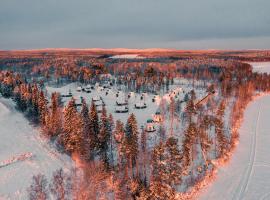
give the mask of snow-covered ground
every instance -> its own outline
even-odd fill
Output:
[[[270,164],[270,150],[269,146],[270,142],[270,126],[269,122],[270,114],[270,95],[257,98],[254,102],[249,104],[245,112],[243,124],[241,125],[240,132],[240,138],[239,143],[233,155],[229,164],[218,169],[217,178],[210,186],[203,191],[199,198],[202,200],[217,200],[215,199],[224,200],[262,200],[270,199],[270,170],[269,172]]]
[[[17,199],[15,200],[23,199],[27,199],[27,194],[26,190],[32,182],[32,176],[40,173],[45,174],[47,178],[51,178],[52,172],[62,167],[65,170],[69,170],[72,166],[72,162],[68,156],[61,155],[53,149],[46,140],[45,138],[41,138],[39,131],[31,126],[21,113],[17,112],[14,107],[14,104],[11,99],[5,99],[0,96],[0,199]]]
[[[140,56],[137,54],[123,54],[121,55],[115,55],[110,57],[110,58],[117,59],[142,59],[145,57]]]
[[[248,63],[252,65],[253,69],[254,72],[265,73],[270,74],[270,62],[250,62],[252,63]]]
[[[98,89],[92,89],[90,93],[82,92],[78,92],[76,89],[79,84],[77,83],[72,83],[58,88],[46,86],[49,97],[52,92],[58,92],[61,94],[67,94],[70,90],[73,96],[76,100],[76,104],[80,102],[80,97],[83,97],[88,105],[90,104],[92,98],[94,98],[98,96],[102,98],[106,106],[108,114],[112,114],[115,121],[118,120],[123,121],[121,122],[126,123],[128,117],[131,113],[135,114],[138,124],[138,128],[146,127],[146,123],[148,119],[152,119],[154,114],[160,109],[159,105],[161,97],[164,98],[165,102],[170,102],[169,92],[163,95],[158,97],[154,103],[152,100],[155,95],[149,93],[144,95],[144,99],[142,101],[141,98],[142,94],[132,93],[131,97],[127,98],[128,104],[129,112],[125,113],[115,113],[116,105],[116,101],[123,98],[115,97],[118,90],[114,87],[110,89],[107,95],[106,94],[107,89],[102,90]],[[166,117],[164,125],[167,129],[169,134],[169,129],[172,128],[175,136],[181,138],[180,136],[182,132],[178,130],[181,126],[180,127],[180,122],[177,118],[171,126],[169,116]],[[186,93],[192,89],[189,82],[185,82],[181,81],[182,86],[176,85],[172,85],[169,91],[176,90],[182,88],[183,90],[179,90],[179,99],[183,100]],[[157,139],[157,132],[149,133],[149,141],[150,139],[149,145],[150,149],[156,143]],[[205,89],[198,88],[195,89],[198,99],[200,99],[206,95]],[[146,103],[147,108],[143,109],[135,109],[135,104]],[[62,97],[65,106],[71,98],[71,97]],[[128,92],[125,93],[122,91],[119,96],[127,96]],[[158,123],[154,125],[157,131],[158,129]],[[182,109],[185,107],[182,105]],[[169,115],[168,111],[166,115]]]

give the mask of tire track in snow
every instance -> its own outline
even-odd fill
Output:
[[[249,163],[242,179],[238,188],[240,187],[240,191],[234,195],[234,199],[242,200],[248,188],[250,183],[251,175],[253,174],[254,164],[256,157],[257,142],[259,123],[261,111],[261,103],[260,103],[257,117],[256,124],[255,132],[253,138],[252,147],[249,159]],[[235,198],[236,195],[239,198]]]

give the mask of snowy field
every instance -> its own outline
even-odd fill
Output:
[[[265,73],[270,74],[270,62],[250,62],[252,63],[248,63],[251,64],[253,66],[253,70],[254,72]]]
[[[67,156],[61,155],[54,150],[46,141],[46,139],[40,137],[38,130],[33,128],[21,113],[17,112],[14,107],[14,104],[11,99],[5,99],[0,96],[0,171],[0,199],[2,200],[7,199],[18,200],[27,198],[26,188],[29,187],[32,181],[32,176],[40,173],[45,174],[47,178],[51,178],[52,172],[60,168],[67,170],[72,166],[71,160]]]
[[[234,153],[230,162],[227,166],[218,169],[217,178],[212,185],[209,186],[201,195],[198,199],[205,200],[249,200],[265,200],[270,199],[270,155],[270,150],[269,146],[270,142],[270,127],[269,123],[270,115],[270,95],[260,97],[253,102],[249,104],[245,112],[243,124],[241,125],[240,132],[240,138],[239,143]]]
[[[115,59],[142,59],[145,57],[140,56],[137,54],[123,54],[121,55],[115,55],[110,57],[110,58]]]

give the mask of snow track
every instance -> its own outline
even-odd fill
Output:
[[[242,183],[239,185],[241,189],[240,190],[238,194],[237,192],[236,198],[232,198],[236,200],[241,200],[243,199],[246,192],[249,186],[250,180],[253,173],[254,167],[254,163],[256,158],[257,146],[257,142],[258,132],[259,122],[261,110],[261,105],[260,103],[258,114],[257,113],[256,127],[253,136],[253,140],[251,148],[250,159],[250,161],[247,167],[246,173],[244,174],[245,176]]]
[[[50,179],[53,172],[61,167],[66,171],[71,169],[73,165],[71,160],[68,156],[58,153],[53,147],[47,139],[42,136],[37,128],[33,128],[21,113],[17,112],[14,104],[11,99],[5,99],[0,97],[0,200],[10,199],[13,200],[27,199],[27,189],[32,181],[32,176],[40,173],[46,175],[47,179]]]
[[[29,153],[24,153],[17,156],[13,156],[13,157],[7,160],[0,162],[0,168],[8,166],[19,161],[23,161],[27,159],[32,157],[33,155],[34,154],[27,152]]]
[[[240,129],[239,128],[240,137],[238,146],[232,156],[230,163],[227,165],[218,169],[217,178],[199,197],[200,200],[256,200],[263,200],[270,199],[270,173],[269,169],[270,165],[270,150],[269,146],[270,142],[270,125],[269,121],[270,117],[270,95],[266,95],[256,99],[248,105],[244,115],[244,119]]]

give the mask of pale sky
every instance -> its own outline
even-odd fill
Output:
[[[26,49],[49,48],[165,48],[188,49],[270,49],[270,0],[0,0],[0,49]]]

